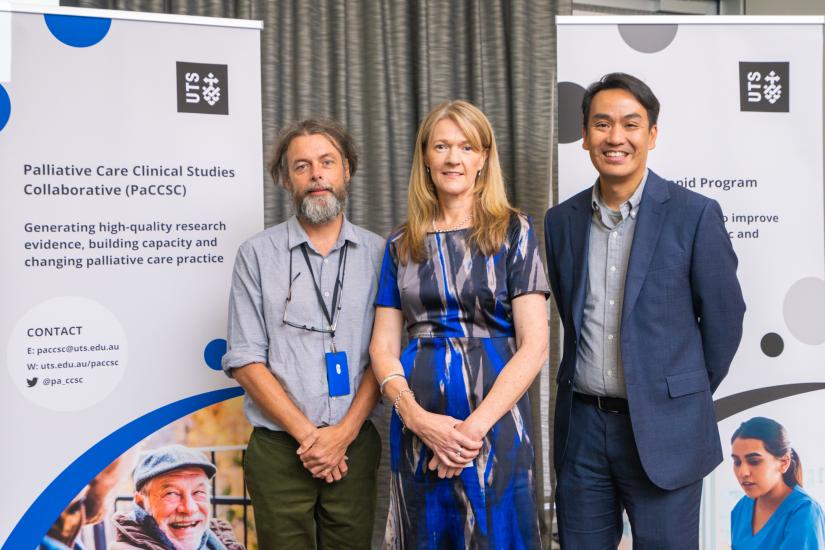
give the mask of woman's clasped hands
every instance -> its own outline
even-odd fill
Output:
[[[486,432],[476,427],[470,419],[462,421],[450,416],[423,411],[408,426],[434,454],[428,464],[429,471],[437,471],[439,478],[451,478],[461,473],[462,470],[473,462],[481,450],[483,437]]]

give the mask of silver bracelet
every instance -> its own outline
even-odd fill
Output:
[[[406,376],[402,373],[392,373],[383,378],[380,384],[379,390],[381,395],[384,395],[384,388],[387,383],[393,378],[399,377],[406,378]]]
[[[403,418],[398,409],[398,405],[402,397],[405,393],[409,393],[415,400],[415,394],[410,388],[406,388],[401,390],[395,399],[393,403],[393,408],[396,414],[401,422],[403,428],[406,429],[406,424]]]

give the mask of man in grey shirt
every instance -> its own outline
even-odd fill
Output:
[[[374,316],[373,306],[384,243],[382,238],[349,222],[343,212],[351,179],[357,169],[357,154],[351,136],[335,121],[305,120],[283,129],[274,148],[269,173],[291,196],[297,213],[287,221],[255,235],[240,246],[235,264],[230,299],[227,352],[223,359],[223,369],[246,389],[245,412],[254,428],[245,457],[245,475],[254,509],[260,548],[369,548],[374,513],[380,438],[368,418],[378,399],[377,383],[369,371],[368,348]]]

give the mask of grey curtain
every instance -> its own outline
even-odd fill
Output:
[[[348,214],[352,221],[384,236],[405,218],[407,181],[417,125],[432,106],[444,99],[462,98],[472,101],[486,113],[495,129],[511,202],[532,216],[540,234],[544,211],[550,205],[554,162],[555,86],[555,13],[570,13],[571,0],[454,0],[200,0],[178,1],[148,0],[63,0],[62,5],[262,20],[262,78],[264,159],[279,128],[291,121],[311,116],[328,116],[342,120],[360,144],[361,162],[352,186]],[[552,391],[554,378],[547,368],[531,390],[537,456],[536,487],[540,510],[550,501]],[[269,180],[264,180],[266,226],[282,221],[291,214],[287,196]],[[376,543],[382,538],[387,501],[386,486],[380,482],[380,503],[376,528]],[[549,546],[550,514],[541,514],[545,545]],[[388,448],[378,480],[388,480]],[[557,365],[557,346],[551,346],[551,365]],[[379,430],[388,433],[385,419]]]

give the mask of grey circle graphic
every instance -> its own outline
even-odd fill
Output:
[[[781,336],[776,333],[767,333],[762,338],[760,344],[761,349],[764,354],[769,357],[777,357],[784,351],[784,342]]]
[[[623,40],[632,48],[637,51],[644,53],[655,53],[663,50],[669,46],[674,39],[677,33],[678,25],[669,25],[630,24],[626,25],[618,25],[619,32]]]
[[[801,342],[810,345],[817,345],[825,343],[825,280],[814,277],[808,277],[800,280],[793,284],[786,294],[783,305],[783,314],[786,325],[794,337]]]
[[[581,105],[585,90],[582,86],[572,82],[558,82],[558,117],[559,143],[574,143],[582,138],[582,129],[583,125],[582,118]]]

